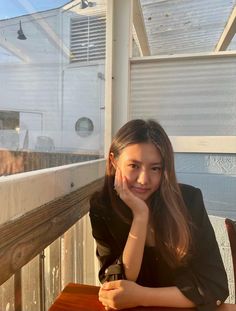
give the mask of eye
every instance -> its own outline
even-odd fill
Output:
[[[156,166],[152,167],[152,170],[156,172],[160,172],[162,169],[162,167],[160,166]]]

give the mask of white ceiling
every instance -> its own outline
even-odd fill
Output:
[[[236,4],[236,0],[140,0],[142,6],[143,14],[147,32],[151,55],[160,55],[194,53],[205,52],[209,52],[213,51],[223,31],[231,12]],[[236,37],[235,35],[227,50],[236,50]]]

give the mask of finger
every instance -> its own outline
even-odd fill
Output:
[[[119,196],[121,189],[122,191],[122,179],[121,170],[117,167],[115,175],[114,188],[118,194]]]
[[[128,190],[129,192],[128,181],[127,183],[127,178],[125,175],[122,180],[123,180],[123,184],[122,182],[123,186],[123,190],[126,191]]]
[[[105,308],[110,308],[105,310],[107,310],[112,309],[110,307],[110,303],[111,303],[110,299],[106,298],[99,297],[99,300]]]
[[[122,281],[118,280],[117,281],[113,281],[107,282],[102,285],[102,290],[109,290],[116,289],[120,286],[120,282]]]

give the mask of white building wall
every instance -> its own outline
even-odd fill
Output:
[[[103,102],[104,94],[104,81],[99,78],[99,73],[104,74],[104,62],[96,63],[80,66],[70,65],[70,18],[79,17],[77,13],[57,9],[41,13],[0,21],[3,30],[0,35],[0,83],[1,87],[0,98],[0,111],[19,111],[21,116],[26,113],[31,114],[32,118],[27,118],[27,122],[21,121],[20,136],[24,137],[28,129],[29,149],[36,149],[37,136],[47,136],[52,139],[56,149],[60,151],[91,152],[99,153],[102,149],[101,124],[101,113],[100,106]],[[94,124],[94,133],[86,139],[79,138],[75,131],[75,121],[81,117],[90,117]],[[20,19],[26,40],[17,40],[17,34]],[[40,116],[41,122],[34,123],[36,116]],[[20,149],[22,144],[15,147]]]

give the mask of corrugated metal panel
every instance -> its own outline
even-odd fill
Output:
[[[151,49],[151,55],[159,55],[213,51],[223,31],[228,18],[233,8],[236,4],[236,0],[151,0],[141,0],[143,11],[144,19]],[[230,46],[230,49],[236,49],[236,43],[234,40],[234,44]]]
[[[181,58],[170,57],[165,59],[148,60],[140,62],[136,61],[131,63],[131,118],[155,118],[159,120],[167,131],[168,134],[174,136],[203,135],[236,136],[236,90],[235,86],[236,74],[236,55],[233,56],[225,55],[220,57],[210,56],[203,57]]]
[[[106,32],[106,20],[105,16],[83,16],[85,17],[75,18],[71,20],[71,62],[86,61],[94,60],[105,59],[105,50],[106,44],[105,46]]]

